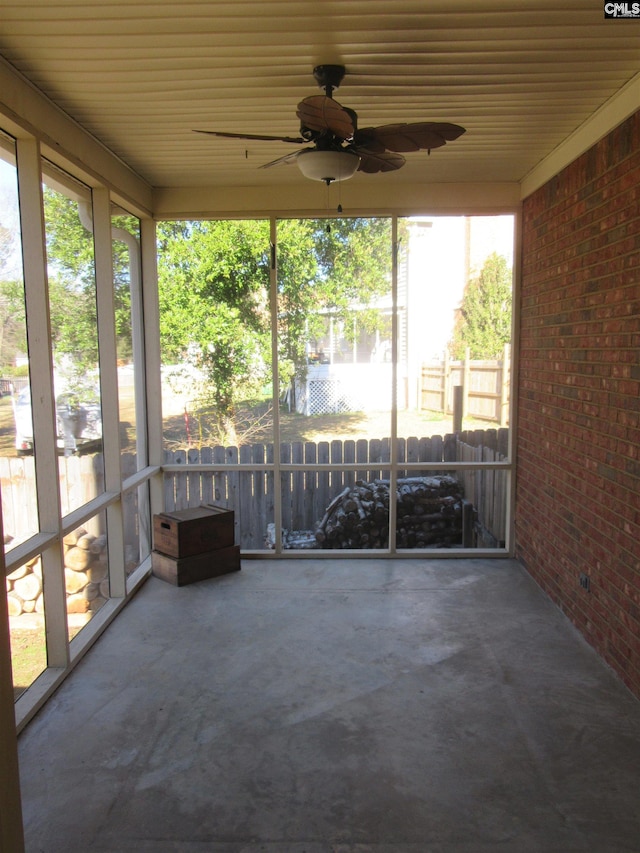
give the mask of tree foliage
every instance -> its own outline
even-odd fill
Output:
[[[328,315],[343,322],[347,337],[353,333],[353,319],[357,316],[359,327],[371,331],[384,326],[384,317],[371,306],[389,291],[391,263],[391,233],[389,219],[340,218],[329,222],[321,219],[293,220],[278,224],[278,289],[279,365],[282,379],[304,378],[306,367],[306,349],[308,341],[323,335]]]
[[[27,345],[24,300],[24,288],[21,281],[13,280],[0,280],[0,366],[4,373],[13,371],[15,364],[15,355],[27,353]]]
[[[265,221],[164,222],[158,225],[160,318],[162,348],[164,361],[192,361],[204,372],[213,405],[221,421],[231,422],[238,402],[256,394],[272,380],[272,335],[270,305],[271,257],[269,223]],[[323,330],[326,313],[345,319],[389,290],[390,277],[390,228],[388,220],[338,219],[332,221],[291,219],[277,222],[277,347],[281,387],[306,371],[306,348],[308,340]],[[368,324],[375,326],[375,311],[369,311]]]
[[[271,289],[270,223],[265,220],[190,221],[158,223],[158,263],[161,341],[164,361],[196,365],[204,377],[209,396],[221,421],[232,419],[237,402],[259,395],[272,381],[273,341],[277,349],[281,387],[306,374],[308,341],[324,334],[328,316],[343,323],[347,335],[351,333],[354,318],[369,332],[386,328],[387,319],[377,307],[377,300],[390,292],[391,230],[388,219],[339,218],[328,221],[321,219],[283,219],[277,223],[277,275],[273,295]],[[89,200],[46,186],[44,196],[51,329],[56,365],[72,365],[78,376],[97,367],[99,361],[94,247]],[[130,269],[127,242],[117,229],[136,234],[137,220],[125,216],[114,218],[113,262],[118,354],[125,355],[131,352],[130,298]],[[0,295],[9,308],[5,313],[24,318],[21,289],[6,281]],[[272,328],[272,299],[276,300],[277,326],[275,337]]]
[[[213,403],[222,418],[230,418],[241,387],[247,394],[254,393],[266,380],[269,357],[269,223],[245,220],[210,222],[169,222],[158,225],[159,261],[158,266],[161,340],[164,360],[179,362],[190,360],[205,373]]]
[[[52,337],[56,361],[65,360],[76,365],[78,371],[95,368],[98,363],[97,312],[94,247],[89,207],[84,215],[80,216],[80,207],[83,203],[50,187],[45,187],[44,200]],[[114,295],[118,353],[126,358],[131,352],[130,294],[130,265],[127,248],[122,241],[113,240]],[[123,216],[114,218],[112,225],[131,230],[133,217]]]
[[[114,306],[116,339],[118,358],[124,361],[130,361],[132,356],[131,291],[132,266],[135,262],[130,253],[135,251],[138,256],[137,261],[140,266],[140,222],[135,216],[125,214],[112,217],[112,255],[114,282]],[[125,232],[129,236],[124,239],[121,235]]]
[[[467,347],[473,359],[492,359],[500,357],[505,345],[511,340],[512,292],[512,274],[505,258],[494,252],[486,260],[478,276],[468,282],[458,314],[450,347],[454,359],[464,358]]]
[[[3,221],[0,224],[0,366],[4,374],[11,374],[15,369],[16,356],[27,353],[24,294],[20,260],[17,218],[18,208],[16,195],[7,187],[0,194],[0,208]]]

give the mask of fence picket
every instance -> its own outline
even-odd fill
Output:
[[[304,475],[303,512],[304,522],[301,528],[311,530],[319,517],[318,513],[317,496],[318,491],[317,486],[317,472],[307,470]],[[306,442],[304,446],[304,460],[305,466],[311,466],[317,464],[317,445],[312,442]]]
[[[292,473],[291,480],[291,501],[292,505],[291,524],[291,528],[295,530],[304,529],[305,525],[304,501],[305,495],[304,471],[300,470]],[[295,464],[302,464],[304,461],[304,444],[300,441],[292,442],[291,461]]]
[[[197,471],[195,472],[189,472],[187,476],[188,502],[188,507],[196,507],[200,506],[202,502],[201,491],[201,473]],[[200,449],[191,447],[187,452],[187,466],[196,465],[200,462]]]
[[[317,474],[317,493],[315,499],[315,518],[320,519],[331,499],[330,484],[330,474],[326,471],[319,471]],[[330,460],[330,451],[329,442],[325,441],[320,441],[317,446],[317,460],[318,464],[328,464]]]
[[[280,480],[281,480],[282,524],[285,529],[293,529],[292,520],[292,504],[291,473],[282,470]],[[285,443],[280,444],[280,459],[281,463],[286,464],[291,462],[291,455],[292,451],[291,444]]]
[[[238,475],[237,511],[236,513],[241,547],[247,548],[247,544],[255,541],[258,534],[256,512],[257,508],[253,500],[253,474],[249,471],[240,471]],[[253,445],[240,445],[238,459],[241,464],[253,463]]]
[[[214,503],[225,508],[230,509],[228,498],[227,481],[227,473],[224,471],[216,471],[213,476],[214,486],[213,490],[214,498]],[[226,451],[224,447],[220,445],[216,445],[213,449],[213,462],[217,465],[226,463]]]
[[[369,442],[369,457],[370,463],[377,463],[381,462],[381,441],[378,439],[371,439]],[[377,468],[369,468],[369,479],[372,481],[381,477],[381,469]]]
[[[233,470],[233,466],[238,464],[239,460],[238,447],[229,447],[225,449],[225,457],[226,463],[229,467],[226,478],[228,508],[235,510],[235,521],[237,529],[241,529],[242,521],[239,512],[239,472]]]
[[[186,471],[181,471],[175,475],[176,484],[175,482],[176,508],[185,509],[188,507],[188,475]],[[187,457],[186,451],[182,450],[177,450],[174,454],[173,464],[186,465]]]
[[[330,446],[330,460],[331,464],[339,464],[343,462],[343,443],[338,440],[332,440]],[[330,486],[332,495],[336,495],[344,488],[343,471],[332,471],[330,475]]]
[[[200,479],[200,495],[202,504],[215,504],[213,492],[213,477],[205,475],[208,472],[202,472]],[[202,447],[200,450],[200,460],[202,464],[211,464],[213,460],[213,450],[209,447]]]
[[[352,439],[348,439],[344,441],[343,448],[343,463],[352,464],[356,462],[355,445],[355,441]],[[354,471],[344,471],[344,487],[348,486],[351,488],[355,484],[356,474]]]
[[[275,519],[275,497],[276,481],[273,472],[265,472],[265,490],[266,494],[265,507],[265,514],[263,520],[264,530],[266,531],[268,523],[274,523]],[[267,464],[273,465],[275,460],[275,448],[273,442],[266,447],[265,460]]]
[[[253,541],[264,540],[267,523],[272,520],[268,515],[266,504],[266,472],[258,469],[265,463],[265,445],[256,444],[251,446],[251,454],[252,460],[257,470],[253,473],[247,473],[247,479],[252,488],[252,502],[249,510],[253,521],[252,528],[255,532]]]
[[[368,463],[369,459],[369,441],[366,439],[357,439],[355,446],[355,456],[357,462]],[[355,479],[357,480],[361,479],[365,480],[369,480],[369,473],[368,468],[365,467],[355,473]]]

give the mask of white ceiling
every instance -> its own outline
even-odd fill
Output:
[[[148,0],[139,3],[132,0],[0,0],[0,54],[21,74],[153,187],[267,187],[304,181],[294,165],[259,170],[260,165],[297,149],[285,143],[224,140],[192,133],[193,128],[297,136],[296,104],[306,96],[320,93],[311,73],[315,64],[344,63],[348,74],[334,98],[358,112],[360,126],[425,120],[455,122],[468,130],[460,139],[432,152],[408,153],[406,167],[386,175],[356,175],[352,181],[392,182],[518,182],[632,80],[640,95],[640,20],[604,20],[602,0],[253,0]]]

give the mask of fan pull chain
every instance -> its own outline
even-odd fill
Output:
[[[330,201],[330,183],[328,180],[326,183],[326,207],[328,213],[330,208]],[[329,234],[331,233],[331,226],[329,221],[327,221],[326,229],[326,233]]]
[[[336,210],[338,214],[343,214],[343,208],[341,202],[341,182],[338,178],[338,204]],[[327,184],[326,196],[327,194],[326,203],[326,208],[328,213],[330,210],[330,190],[331,182],[327,181],[326,186]],[[325,229],[327,234],[331,234],[331,226],[328,221]]]

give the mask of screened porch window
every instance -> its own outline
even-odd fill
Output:
[[[288,219],[268,222],[242,221],[161,224],[159,260],[164,387],[165,499],[169,511],[212,502],[235,511],[237,540],[244,552],[291,554],[357,550],[387,553],[503,551],[508,548],[510,361],[513,243],[513,217],[452,217]]]

